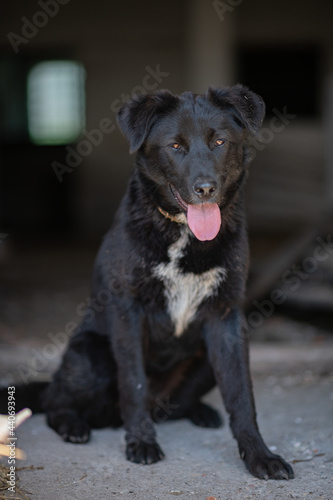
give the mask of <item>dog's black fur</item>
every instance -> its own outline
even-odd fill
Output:
[[[210,88],[205,96],[186,93],[176,97],[166,90],[139,97],[124,105],[118,116],[120,128],[129,141],[131,152],[137,152],[135,169],[114,222],[99,251],[93,275],[91,301],[80,329],[71,340],[60,367],[43,396],[48,422],[67,442],[80,443],[88,441],[91,428],[125,425],[127,459],[139,463],[153,463],[165,457],[156,440],[153,421],[187,417],[198,426],[219,427],[222,422],[217,412],[201,402],[200,398],[217,384],[223,397],[234,436],[237,440],[240,454],[250,472],[260,478],[288,479],[294,477],[291,466],[266,447],[258,431],[249,370],[247,340],[242,331],[243,319],[240,307],[244,293],[248,266],[248,249],[243,197],[243,187],[251,157],[247,140],[250,134],[258,134],[264,115],[264,102],[241,84],[227,89]],[[190,229],[186,213],[192,204],[196,210],[198,204],[219,206],[221,225],[217,235],[202,242]]]

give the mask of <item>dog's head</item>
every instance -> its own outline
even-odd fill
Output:
[[[130,152],[138,152],[137,164],[141,177],[159,208],[173,215],[184,213],[190,228],[196,237],[201,241],[214,239],[220,230],[222,209],[229,204],[242,185],[245,178],[250,160],[248,137],[259,132],[264,117],[265,107],[261,98],[243,86],[237,85],[226,89],[210,88],[205,95],[198,95],[188,92],[176,97],[166,90],[134,99],[122,107],[118,114],[119,126],[130,142]]]

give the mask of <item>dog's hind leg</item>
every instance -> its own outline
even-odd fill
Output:
[[[164,392],[162,399],[159,397],[155,399],[155,405],[152,410],[152,414],[155,421],[163,421],[163,408],[167,417],[164,420],[186,418],[190,419],[195,425],[203,427],[216,428],[220,427],[223,423],[220,414],[214,409],[200,401],[201,397],[215,387],[216,383],[214,374],[206,356],[199,359],[195,358],[191,364],[184,370],[178,369],[170,376],[181,380],[170,392]],[[169,406],[163,407],[163,398],[169,402]]]
[[[86,421],[82,419],[77,411],[69,409],[60,409],[50,410],[47,413],[47,419],[48,425],[52,428],[62,437],[64,441],[74,443],[86,443],[90,437],[90,427]]]
[[[107,338],[90,332],[86,332],[76,336],[72,339],[59,369],[56,373],[53,380],[45,391],[44,407],[46,411],[48,424],[66,441],[74,443],[83,443],[88,441],[90,436],[90,429],[109,426],[116,427],[121,426],[121,421],[118,402],[117,378],[116,367]]]

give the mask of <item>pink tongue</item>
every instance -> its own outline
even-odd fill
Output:
[[[187,218],[189,227],[196,237],[198,239],[201,241],[212,240],[216,237],[220,229],[221,223],[221,216],[219,208],[217,204],[207,203],[206,204],[192,205],[188,205]]]

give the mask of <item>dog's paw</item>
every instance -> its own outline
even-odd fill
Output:
[[[218,412],[209,406],[200,402],[195,406],[195,407],[188,412],[188,418],[196,425],[201,427],[212,428],[220,428],[223,424],[222,418]]]
[[[63,438],[64,441],[73,443],[78,444],[82,444],[88,442],[90,438],[90,429],[89,425],[84,422],[85,421],[77,420],[75,422],[71,421],[72,422],[64,422],[59,426],[58,431],[59,435]]]
[[[134,438],[129,440],[126,449],[126,456],[128,460],[135,463],[144,464],[152,464],[162,460],[165,456],[158,443],[154,442],[149,443],[139,439]]]
[[[243,458],[248,469],[256,478],[267,480],[267,479],[284,480],[293,479],[294,475],[292,467],[281,457],[277,455],[273,455],[267,456],[268,455],[259,457],[253,456],[249,459],[247,459],[246,454]]]

